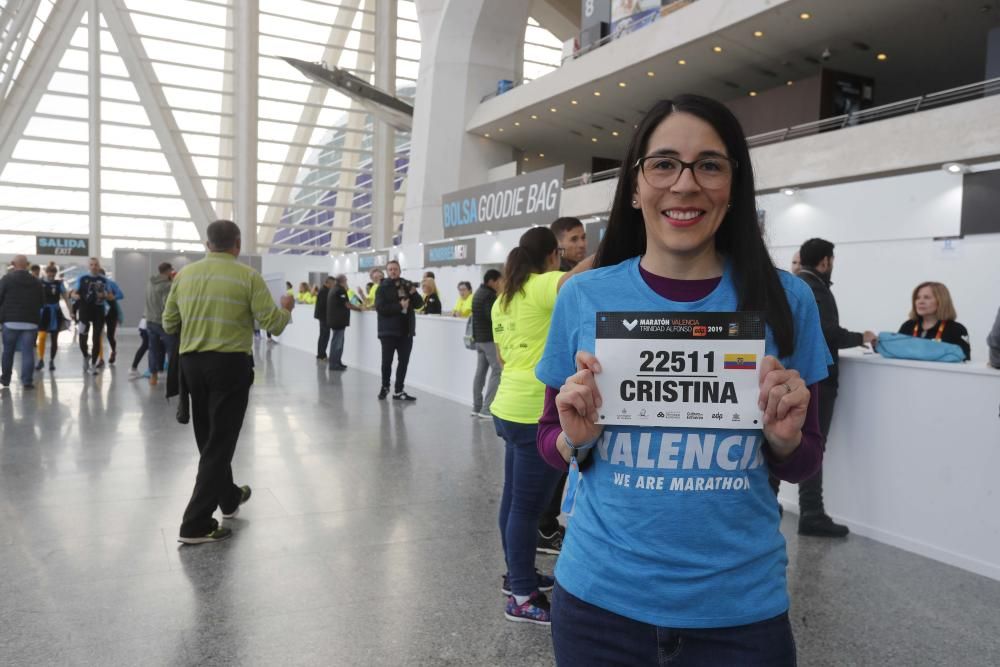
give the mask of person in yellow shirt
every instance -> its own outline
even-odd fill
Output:
[[[374,268],[368,273],[371,281],[371,286],[368,290],[366,301],[366,307],[370,308],[374,308],[375,304],[375,296],[378,288],[385,276],[383,270],[378,268]]]
[[[301,282],[296,297],[296,301],[303,304],[315,304],[315,298],[309,286],[306,282]]]
[[[463,281],[458,284],[459,297],[453,309],[452,315],[456,317],[469,318],[472,313],[472,302],[473,296],[471,282]]]
[[[505,476],[499,516],[500,532],[508,570],[503,590],[508,594],[504,616],[509,620],[549,625],[549,604],[544,592],[552,589],[554,578],[536,573],[535,564],[538,519],[549,502],[560,477],[560,472],[548,466],[538,453],[536,446],[538,422],[543,410],[545,387],[535,376],[534,370],[543,353],[558,290],[571,274],[558,271],[560,256],[556,237],[550,229],[538,226],[527,231],[507,257],[499,295],[491,310],[494,340],[503,370],[497,394],[490,407],[497,433],[505,442]]]

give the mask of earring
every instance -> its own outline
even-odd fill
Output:
[[[637,199],[633,199],[632,201],[632,205],[633,207],[637,207],[638,206],[638,202]]]

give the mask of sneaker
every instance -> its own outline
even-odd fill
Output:
[[[404,391],[393,394],[393,401],[417,401],[416,397],[412,396],[408,394]]]
[[[35,388],[34,384],[24,384],[23,386],[23,390],[32,390]]]
[[[540,530],[538,532],[538,539],[536,547],[536,551],[546,554],[555,555],[559,555],[560,553],[565,534],[565,529],[561,526],[553,533],[548,535]]]
[[[56,369],[54,362],[55,361],[50,361],[49,366],[49,371],[55,371]]]
[[[347,370],[347,366],[343,364],[340,365],[327,368],[332,371],[343,371]]]
[[[469,414],[470,417],[478,417],[480,413],[476,410],[472,410]]]
[[[136,368],[132,368],[129,372],[129,379],[132,380],[140,378],[143,374]]]
[[[505,611],[505,618],[509,621],[531,623],[550,627],[550,607],[548,599],[542,592],[534,591],[523,604],[518,605],[513,595],[508,596]]]
[[[177,542],[190,545],[195,545],[226,540],[232,536],[232,530],[228,528],[216,525],[212,530],[203,536],[191,537],[180,536]]]
[[[108,361],[109,365],[114,365],[116,362],[116,352],[112,352],[110,356]]]
[[[104,368],[105,364],[104,358],[100,358],[102,359],[99,359],[95,367],[95,368],[100,369]]]
[[[36,371],[42,371],[44,368],[44,360],[39,360],[36,365],[35,368]]]
[[[151,373],[147,368],[141,375],[142,379],[147,379],[151,377]]]
[[[378,395],[378,400],[384,400],[387,396],[389,392],[389,389],[385,387],[382,387]]]
[[[544,575],[536,569],[535,571],[537,580],[536,587],[540,592],[549,592],[554,588],[555,580],[553,576]],[[501,593],[507,596],[513,595],[510,587],[509,578],[509,574],[504,574],[502,578]]]
[[[480,412],[477,416],[480,419],[493,421],[493,416],[491,415],[493,414]]]
[[[245,485],[240,487],[241,491],[241,497],[238,506],[230,513],[223,512],[222,516],[226,519],[231,519],[236,517],[239,513],[239,506],[246,503],[250,498],[252,494],[251,486]]]
[[[152,386],[156,386],[158,383],[158,377],[157,373],[151,373],[149,377],[149,385]]]
[[[98,375],[100,372],[99,367],[92,364],[87,367],[87,373],[91,375]]]
[[[9,387],[10,381],[9,377],[6,379],[0,379],[0,387]]]
[[[835,523],[826,513],[820,514],[807,514],[800,516],[798,528],[798,534],[807,536],[839,538],[846,537],[850,532],[847,526]]]

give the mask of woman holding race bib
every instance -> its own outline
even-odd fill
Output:
[[[575,506],[557,567],[552,606],[552,629],[556,661],[562,665],[657,665],[668,656],[672,665],[795,665],[795,648],[788,616],[785,545],[767,472],[792,483],[810,476],[822,460],[815,384],[825,376],[829,359],[813,297],[806,284],[773,266],[758,227],[752,170],[746,139],[736,118],[722,104],[704,97],[688,95],[656,104],[640,123],[627,150],[608,225],[591,270],[569,281],[559,295],[537,377],[547,386],[544,412],[538,427],[538,451],[552,467],[571,470],[566,502]],[[640,313],[760,311],[765,316],[765,357],[760,361],[758,406],[763,410],[763,424],[735,429],[595,425],[602,402],[595,375],[623,370],[604,367],[594,355],[597,311],[627,311]]]

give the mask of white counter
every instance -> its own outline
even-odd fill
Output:
[[[993,578],[1000,579],[1000,482],[1000,371],[982,365],[937,363],[895,360],[849,351],[840,358],[840,387],[824,463],[824,490],[827,512],[859,534]],[[780,498],[784,507],[797,511],[797,486],[782,484]]]
[[[1000,376],[1000,371],[978,364],[954,364],[891,360],[847,350],[841,357],[840,389],[824,465],[824,488],[827,511],[858,534],[1000,580]],[[413,393],[427,392],[471,406],[471,385],[477,356],[462,345],[466,320],[442,316],[418,316],[413,351],[406,385]],[[374,312],[354,313],[346,336],[344,361],[352,368],[379,374],[381,355]],[[296,309],[295,321],[280,339],[282,343],[315,353],[318,328],[310,309]],[[785,507],[797,512],[797,486],[783,483],[780,498]]]

